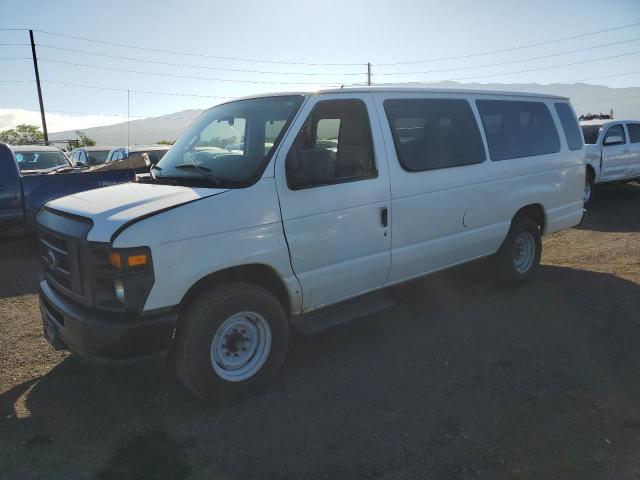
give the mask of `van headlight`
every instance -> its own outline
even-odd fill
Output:
[[[115,280],[114,281],[114,291],[115,297],[120,303],[125,304],[125,292],[124,283],[122,279],[117,279]]]
[[[93,281],[94,301],[95,307],[130,312],[139,312],[143,307],[147,297],[155,281],[151,251],[148,247],[121,248],[96,247],[93,251]]]

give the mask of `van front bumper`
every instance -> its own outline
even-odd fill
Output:
[[[44,279],[39,284],[40,307],[45,337],[56,351],[67,349],[86,359],[97,363],[108,364],[126,363],[166,353],[172,338],[178,315],[171,311],[166,311],[135,315],[125,315],[84,307],[71,302],[54,291]]]

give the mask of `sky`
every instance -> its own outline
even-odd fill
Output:
[[[38,123],[38,101],[27,31],[5,29],[34,29],[45,107],[50,132],[116,123],[128,118],[157,116],[192,108],[208,108],[228,98],[264,92],[312,90],[324,86],[367,82],[367,62],[371,62],[373,84],[415,81],[425,82],[451,79],[489,83],[570,83],[579,81],[616,87],[640,86],[640,25],[526,48],[515,48],[640,22],[640,0],[577,1],[557,0],[516,1],[498,0],[452,0],[336,1],[308,2],[288,0],[255,1],[165,0],[144,1],[0,0],[0,130],[21,122]],[[481,55],[484,51],[513,50]]]

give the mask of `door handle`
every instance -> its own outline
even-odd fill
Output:
[[[388,225],[388,209],[385,207],[383,207],[380,211],[380,218],[381,224],[383,227],[387,227]]]

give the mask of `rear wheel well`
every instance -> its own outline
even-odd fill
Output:
[[[595,180],[596,176],[595,170],[593,166],[589,164],[587,164],[586,167],[586,171],[587,175],[591,176],[592,179]]]
[[[522,208],[514,215],[514,219],[520,216],[526,216],[530,218],[537,223],[540,229],[541,234],[543,234],[545,229],[546,222],[546,218],[544,209],[541,204],[531,204]]]
[[[273,294],[281,304],[286,313],[291,313],[290,300],[288,291],[285,285],[274,269],[263,264],[249,264],[225,269],[211,274],[201,279],[192,286],[187,292],[180,303],[179,309],[182,310],[201,294],[206,291],[220,284],[231,282],[243,282],[261,287]]]

